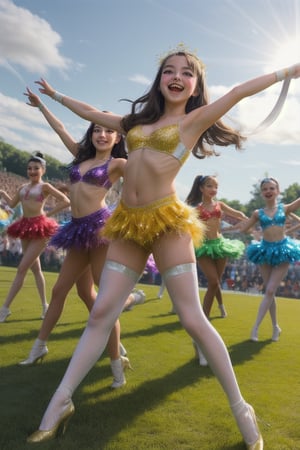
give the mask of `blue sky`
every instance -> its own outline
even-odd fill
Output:
[[[182,41],[205,62],[211,100],[223,94],[236,84],[259,75],[300,61],[300,0],[141,0],[42,0],[0,0],[0,138],[20,149],[30,151],[39,150],[65,162],[71,160],[68,153],[39,111],[26,105],[23,93],[27,85],[35,89],[34,81],[43,76],[59,91],[92,104],[99,108],[125,115],[128,111],[128,104],[120,102],[121,98],[135,99],[147,90],[156,72],[159,57]],[[182,200],[186,196],[196,175],[216,174],[219,180],[219,197],[246,202],[250,200],[254,184],[267,174],[278,178],[282,191],[299,179],[300,153],[300,79],[292,81],[285,107],[275,123],[265,131],[248,139],[242,152],[238,152],[233,148],[221,149],[221,156],[200,160],[190,157],[177,178],[177,190]],[[262,94],[244,100],[228,114],[225,120],[251,130],[269,113],[276,101],[281,87],[280,82]],[[63,122],[76,139],[80,139],[89,124],[46,96],[43,100]]]

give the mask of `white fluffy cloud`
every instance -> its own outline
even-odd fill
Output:
[[[6,96],[0,92],[0,138],[19,149],[31,152],[37,150],[49,155],[63,162],[69,162],[71,158],[65,147],[57,135],[49,126],[40,112],[37,108],[33,108],[27,105],[14,98]],[[80,122],[74,130],[72,126],[68,127],[77,140],[83,133],[83,128],[85,124],[83,123],[81,129]]]
[[[64,71],[71,65],[71,60],[61,55],[59,49],[61,42],[61,38],[59,34],[52,29],[48,22],[27,10],[21,7],[17,6],[10,0],[0,0],[0,64],[17,75],[18,66],[30,72],[45,74],[49,67]]]

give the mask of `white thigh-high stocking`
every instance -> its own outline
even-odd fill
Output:
[[[277,311],[276,300],[274,296],[273,301],[269,307],[269,311],[273,327],[274,327],[278,326],[277,319]]]
[[[278,266],[273,267],[271,273],[269,267],[266,268],[262,265],[261,272],[264,280],[265,288],[265,293],[260,305],[255,323],[253,329],[256,333],[258,328],[265,316],[268,311],[270,312],[273,328],[277,326],[276,305],[275,295],[278,287],[288,271],[289,263],[283,263]]]
[[[141,275],[121,264],[111,261],[107,261],[103,269],[101,277],[99,291],[95,303],[93,307],[86,327],[77,346],[64,376],[47,409],[41,422],[40,429],[47,430],[51,428],[61,414],[61,410],[63,409],[66,402],[70,401],[71,395],[100,357],[106,346],[110,332],[114,324],[121,313],[126,300]]]
[[[182,324],[186,330],[201,349],[211,368],[224,390],[227,396],[237,423],[246,443],[251,443],[256,441],[259,435],[255,421],[249,413],[249,407],[243,399],[236,379],[227,349],[222,339],[206,317],[202,309],[200,302],[196,263],[189,263],[176,266],[167,270],[162,274],[165,284],[176,310]]]
[[[263,298],[259,307],[259,308],[255,324],[254,325],[254,329],[256,329],[257,330],[262,321],[266,314],[269,309],[270,311],[270,308],[274,299],[273,292],[271,295],[266,293]]]

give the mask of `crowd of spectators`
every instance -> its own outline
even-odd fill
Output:
[[[244,256],[237,260],[229,261],[224,272],[222,280],[222,289],[253,294],[262,294],[263,290],[263,282],[258,269],[256,265],[250,262]],[[8,237],[6,231],[2,230],[0,236],[0,265],[11,266],[17,267],[22,255],[21,242],[17,239],[12,239]],[[281,284],[279,289],[277,295],[281,297],[300,299],[300,262],[290,265],[287,275]],[[43,270],[59,272],[64,256],[64,252],[57,252],[53,247],[47,247],[41,256],[41,262]],[[4,171],[0,171],[0,184],[2,189],[6,191],[9,195],[13,195],[21,184],[26,183],[27,179],[17,175]],[[144,283],[160,285],[161,278],[159,273],[151,273],[146,271],[140,281]],[[207,280],[198,268],[199,284],[204,289],[207,285]],[[59,222],[67,220],[69,213],[65,211],[58,220]],[[49,206],[52,200],[49,198]]]
[[[257,265],[250,262],[245,257],[228,263],[224,273],[222,289],[227,289],[249,293],[261,294],[263,291],[263,281],[260,275]],[[286,276],[282,282],[277,292],[277,296],[300,299],[300,262],[295,263],[290,265]]]
[[[257,266],[248,261],[244,256],[237,260],[229,261],[225,269],[222,279],[222,290],[227,290],[252,294],[257,294],[261,295],[263,292],[263,281]],[[278,291],[277,292],[277,296],[290,298],[300,299],[300,261],[299,263],[291,264],[286,277],[282,282]],[[161,278],[159,273],[153,274],[149,272],[145,272],[141,280],[142,283],[161,285]],[[199,286],[205,289],[207,286],[207,279],[198,267],[198,272]]]
[[[3,170],[1,171],[0,172],[0,185],[2,190],[6,191],[9,196],[13,196],[19,187],[21,185],[29,181],[25,178],[15,174]]]
[[[0,235],[0,265],[5,266],[13,267],[17,267],[19,263],[22,256],[22,249],[21,240],[17,238],[12,238],[7,235],[6,231],[2,231]],[[48,246],[45,250],[40,257],[41,263],[43,270],[54,272],[59,272],[64,258],[64,251],[58,251],[53,247]]]

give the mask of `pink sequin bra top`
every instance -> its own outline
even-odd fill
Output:
[[[129,153],[142,148],[147,148],[156,151],[169,154],[178,160],[182,165],[188,157],[191,152],[180,142],[179,129],[179,124],[172,124],[160,128],[147,135],[143,133],[142,125],[138,125],[129,130],[126,140]]]
[[[31,200],[39,202],[43,202],[45,198],[42,191],[43,183],[38,183],[34,185],[24,185],[20,190],[19,194],[22,201],[27,200]]]
[[[106,163],[100,166],[94,167],[90,169],[83,175],[81,175],[79,165],[75,165],[71,167],[69,175],[70,182],[73,184],[78,182],[82,182],[100,187],[103,187],[108,190],[112,185],[109,179],[108,172],[108,168],[111,157]]]
[[[211,211],[206,209],[202,203],[198,204],[196,208],[199,214],[199,218],[203,220],[204,221],[206,221],[212,218],[220,219],[222,214],[221,208],[219,203],[218,202],[213,205],[213,209]]]

